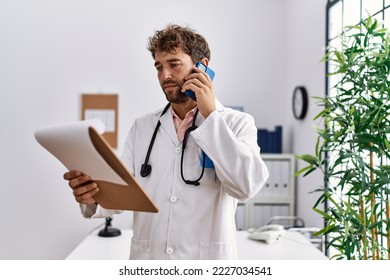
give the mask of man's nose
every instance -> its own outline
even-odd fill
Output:
[[[168,70],[170,69],[163,69],[161,73],[161,78],[162,80],[166,80],[172,78],[172,75],[170,71]]]

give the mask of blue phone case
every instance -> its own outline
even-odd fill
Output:
[[[212,70],[207,66],[201,62],[197,62],[195,66],[197,68],[205,72],[209,75],[209,76],[212,81],[215,75],[214,71]],[[195,93],[191,90],[187,90],[184,94],[191,98],[195,101],[196,101],[196,97]]]
[[[202,149],[201,152],[200,164],[201,168],[203,165],[203,161],[205,161],[205,168],[215,168],[212,160],[208,157],[206,153],[202,152],[204,151]]]

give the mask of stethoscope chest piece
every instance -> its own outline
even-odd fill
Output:
[[[145,164],[145,163],[141,165],[140,175],[143,177],[148,177],[146,176],[150,175],[152,169],[150,164]]]

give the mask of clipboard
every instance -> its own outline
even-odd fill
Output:
[[[123,163],[116,155],[108,143],[101,135],[104,131],[104,124],[99,120],[82,121],[43,127],[35,131],[34,135],[37,142],[59,160],[69,170],[80,170],[83,174],[88,174],[99,187],[99,191],[94,197],[98,204],[106,209],[148,212],[157,213],[158,209]]]

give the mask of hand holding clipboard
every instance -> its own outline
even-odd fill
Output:
[[[93,198],[104,208],[108,209],[140,211],[149,212],[158,212],[158,208],[154,204],[133,176],[124,165],[101,135],[104,131],[104,125],[101,121],[95,120],[89,120],[44,127],[35,131],[35,138],[41,145],[63,163],[68,170],[78,170],[84,174],[86,174],[98,185],[99,191]]]

